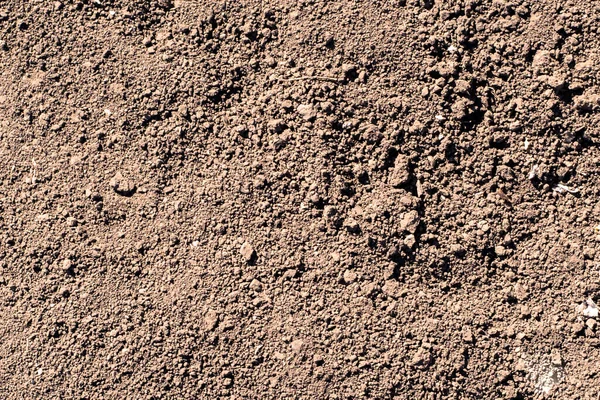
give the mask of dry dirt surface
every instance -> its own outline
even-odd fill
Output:
[[[597,321],[600,293],[600,2],[596,0],[300,0],[296,1],[152,0],[1,0],[0,11],[0,399],[597,399],[600,385],[600,328]]]

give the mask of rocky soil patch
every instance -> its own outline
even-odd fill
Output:
[[[563,399],[597,398],[600,343],[596,304],[600,298],[600,149],[600,3],[595,1],[463,0],[324,1],[88,0],[32,1],[0,1],[0,393],[3,399],[39,398],[252,399],[260,398],[345,399],[519,399],[547,396]]]

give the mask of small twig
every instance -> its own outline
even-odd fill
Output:
[[[281,79],[288,82],[289,82],[305,80],[309,80],[326,81],[330,82],[339,83],[343,82],[343,80],[338,78],[323,76],[302,76],[297,78]]]

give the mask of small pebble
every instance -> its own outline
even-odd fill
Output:
[[[357,75],[357,69],[356,65],[352,64],[343,64],[342,67],[342,73],[343,71],[345,77],[349,79],[354,79]]]
[[[462,332],[463,340],[464,342],[469,343],[473,343],[474,339],[471,329],[467,326],[466,325],[463,329],[463,334]]]
[[[205,326],[208,331],[212,331],[213,330],[217,327],[218,323],[219,317],[216,311],[212,310],[209,310],[206,314],[204,318],[204,320]]]
[[[577,322],[572,325],[572,333],[576,335],[577,335],[584,331],[585,327],[584,323],[581,322]]]
[[[551,352],[551,364],[555,366],[562,366],[563,362],[562,357],[560,353],[557,349],[553,349]]]
[[[300,104],[297,108],[297,112],[301,115],[304,120],[308,121],[314,119],[316,116],[316,111],[315,111],[313,106],[309,104]]]
[[[416,232],[418,227],[420,223],[420,218],[417,211],[413,210],[404,214],[403,218],[400,222],[400,226],[401,230],[406,231],[412,234]]]
[[[304,343],[303,340],[299,339],[297,340],[296,340],[291,343],[291,350],[297,353],[302,349]]]
[[[596,329],[597,325],[597,321],[591,318],[586,321],[586,326],[593,331]]]
[[[348,270],[346,270],[343,275],[344,282],[347,284],[350,284],[356,281],[357,277],[357,275],[355,272]]]
[[[244,242],[241,247],[240,249],[240,253],[246,262],[250,262],[255,258],[256,254],[256,253],[253,247],[248,242]]]
[[[511,372],[507,370],[501,370],[497,372],[497,378],[499,383],[503,383],[509,380],[511,376]]]
[[[253,279],[249,286],[250,289],[257,292],[262,290],[262,283],[256,279]]]
[[[61,264],[61,269],[66,272],[70,271],[72,268],[72,261],[69,259],[64,259]]]
[[[588,299],[582,304],[583,312],[582,310],[583,315],[587,317],[594,318],[598,317],[599,314],[598,309],[596,305],[592,299]]]
[[[359,233],[360,231],[360,227],[357,221],[354,219],[350,217],[345,219],[343,224],[347,231],[351,233]]]
[[[404,240],[404,245],[410,249],[411,249],[415,246],[416,242],[416,240],[415,235],[411,234],[409,235],[407,235]]]

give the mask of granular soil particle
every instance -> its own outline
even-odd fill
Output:
[[[172,0],[3,0],[0,5],[0,391],[1,399],[447,399],[597,398],[600,369],[600,340],[596,313],[582,312],[600,299],[600,146],[600,2],[575,0],[354,0],[244,1]]]

